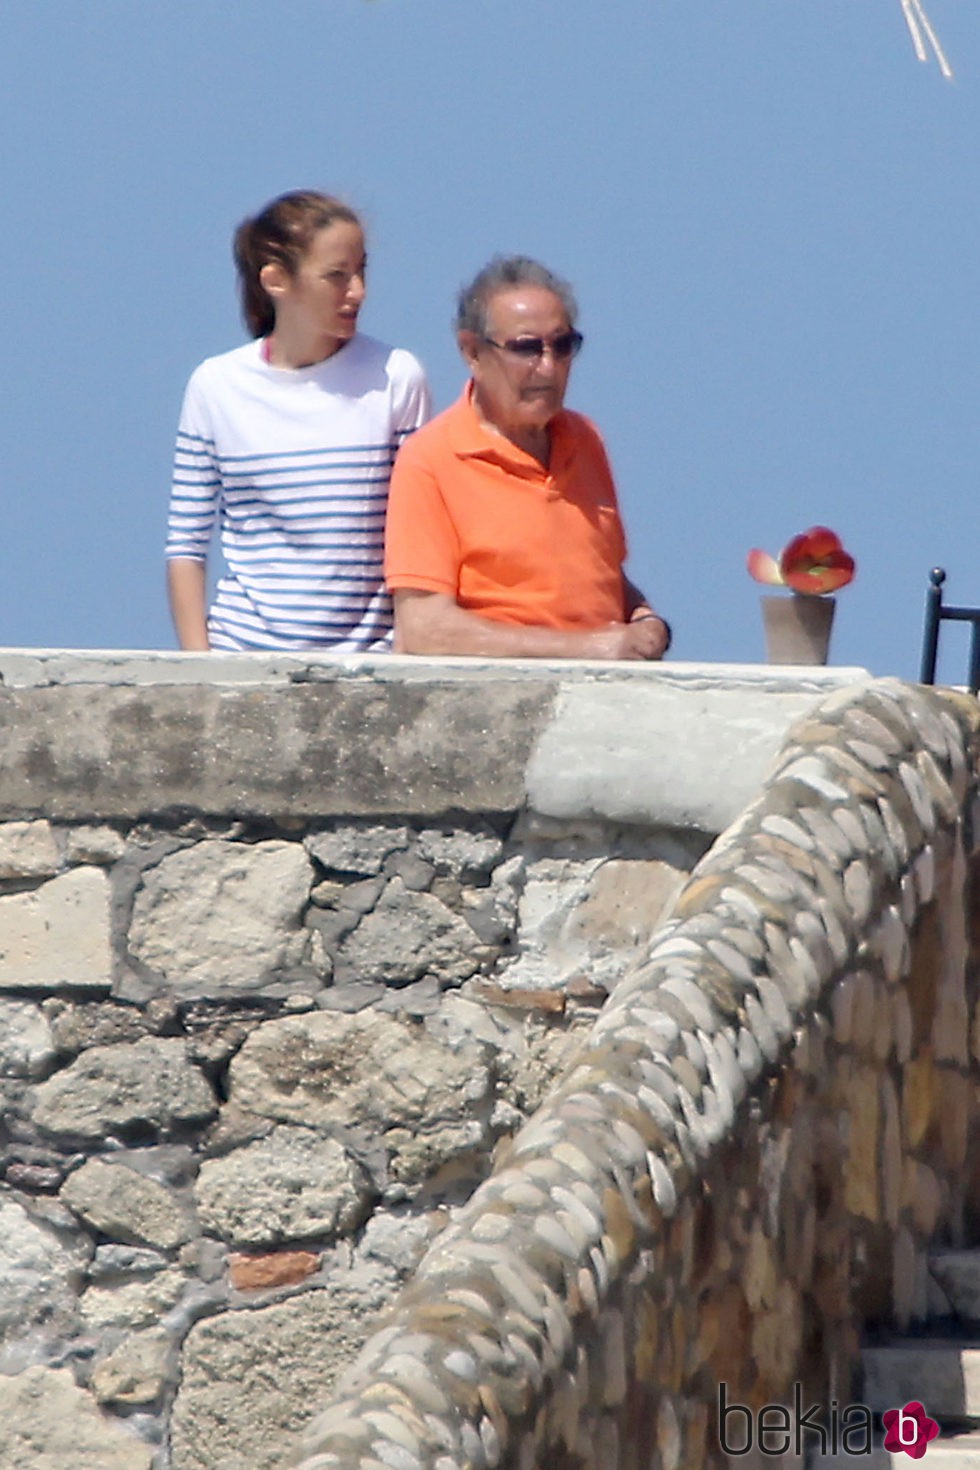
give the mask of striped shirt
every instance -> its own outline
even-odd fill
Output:
[[[358,334],[335,355],[306,369],[281,369],[264,361],[259,340],[203,362],[187,385],[178,431],[166,557],[206,561],[216,521],[225,568],[208,615],[209,642],[216,649],[302,649],[327,647],[343,653],[387,648],[392,628],[392,602],[383,585],[383,538],[390,472],[399,444],[429,416],[429,392],[423,372],[413,355]]]

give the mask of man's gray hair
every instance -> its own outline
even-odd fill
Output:
[[[488,324],[487,315],[491,299],[501,291],[523,286],[542,287],[555,295],[563,305],[570,327],[575,325],[578,313],[578,306],[572,289],[566,281],[535,260],[524,256],[495,256],[477,275],[471,283],[461,289],[458,296],[455,323],[455,331],[469,331],[480,337],[486,337]]]

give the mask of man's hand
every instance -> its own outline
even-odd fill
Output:
[[[670,626],[650,605],[640,588],[623,574],[624,599],[627,617],[627,623],[631,626],[642,623],[648,627],[653,626],[656,631],[653,636],[654,652],[648,652],[649,642],[644,638],[641,652],[619,655],[623,657],[637,657],[649,659],[661,659],[670,648],[672,637]]]
[[[591,657],[626,660],[657,660],[663,657],[669,642],[669,631],[667,625],[659,616],[648,614],[629,623],[614,623],[588,636],[595,640],[595,649]]]

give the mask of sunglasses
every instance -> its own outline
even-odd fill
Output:
[[[583,335],[575,330],[569,330],[556,336],[550,340],[534,336],[521,337],[499,342],[487,336],[481,339],[488,344],[521,359],[529,360],[541,358],[549,348],[556,360],[565,360],[576,356],[582,347],[584,340]]]

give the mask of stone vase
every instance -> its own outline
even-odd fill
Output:
[[[788,596],[782,595],[763,596],[761,600],[768,662],[775,664],[822,665],[827,663],[836,601],[834,597],[793,593]]]

